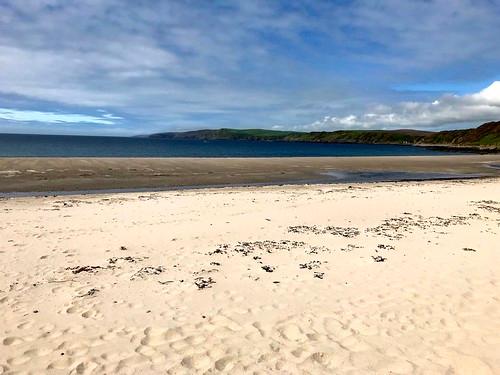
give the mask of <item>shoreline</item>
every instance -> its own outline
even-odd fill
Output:
[[[330,186],[334,187],[356,185],[370,185],[390,183],[418,183],[476,181],[486,181],[499,179],[500,175],[496,176],[480,175],[482,176],[466,176],[426,178],[413,178],[393,180],[361,181],[310,180],[273,183],[273,182],[238,184],[210,185],[174,186],[169,187],[145,188],[104,189],[86,190],[50,191],[5,192],[0,192],[0,200],[22,198],[76,197],[78,196],[87,197],[107,195],[139,193],[151,193],[197,191],[202,192],[206,190],[210,191],[246,188],[248,189],[276,187],[321,187]]]
[[[469,155],[374,157],[308,157],[286,158],[0,158],[0,194],[13,193],[34,193],[130,190],[168,190],[185,188],[223,186],[299,184],[309,183],[362,182],[356,176],[371,174],[382,174],[380,181],[392,180],[390,176],[408,174],[408,180],[413,180],[415,175],[438,175],[455,178],[499,176],[500,155]],[[328,175],[345,174],[344,180]],[[394,178],[399,181],[405,178]]]

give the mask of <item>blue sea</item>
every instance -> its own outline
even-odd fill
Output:
[[[242,141],[220,140],[207,141],[193,140],[174,140],[122,137],[72,136],[46,135],[0,134],[0,157],[306,157],[341,156],[415,156],[447,154],[447,152],[428,149],[422,147],[398,145],[335,144],[295,142]]]

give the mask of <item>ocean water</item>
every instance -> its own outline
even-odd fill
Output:
[[[354,172],[338,171],[329,171],[322,174],[331,178],[328,182],[345,183],[376,182],[405,181],[419,181],[442,180],[467,179],[483,177],[485,175],[478,173],[470,173],[466,174],[462,173],[436,172],[418,172],[396,171],[358,171]]]
[[[389,156],[434,155],[447,154],[447,152],[428,149],[421,147],[397,145],[334,144],[295,142],[242,141],[220,140],[209,141],[191,140],[171,140],[119,137],[69,136],[7,134],[0,134],[0,157],[170,157],[308,157],[331,156]]]

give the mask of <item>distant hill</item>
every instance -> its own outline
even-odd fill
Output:
[[[295,135],[296,137],[306,133],[287,131],[280,131],[260,129],[228,129],[224,128],[222,129],[208,129],[192,131],[159,133],[150,135],[149,138],[158,138],[182,140],[285,140],[286,137]]]
[[[389,130],[346,130],[327,132],[301,132],[258,129],[210,129],[182,132],[171,132],[152,134],[149,138],[155,138],[179,140],[251,140],[274,141],[318,142],[327,143],[353,143],[376,144],[408,144],[438,147],[487,149],[500,151],[500,121],[486,123],[476,128],[435,132],[423,131],[409,129]]]
[[[418,143],[423,144],[454,146],[465,146],[463,147],[471,146],[487,148],[493,148],[500,149],[500,121],[486,123],[476,128],[460,130],[454,130],[437,132],[420,140]]]

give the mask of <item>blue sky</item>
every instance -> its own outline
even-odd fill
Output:
[[[271,1],[249,0],[221,1],[51,0],[1,0],[0,5],[0,132],[19,133],[121,135],[149,134],[153,132],[227,127],[308,130],[421,128],[440,129],[474,126],[500,117],[500,0],[461,0]]]

